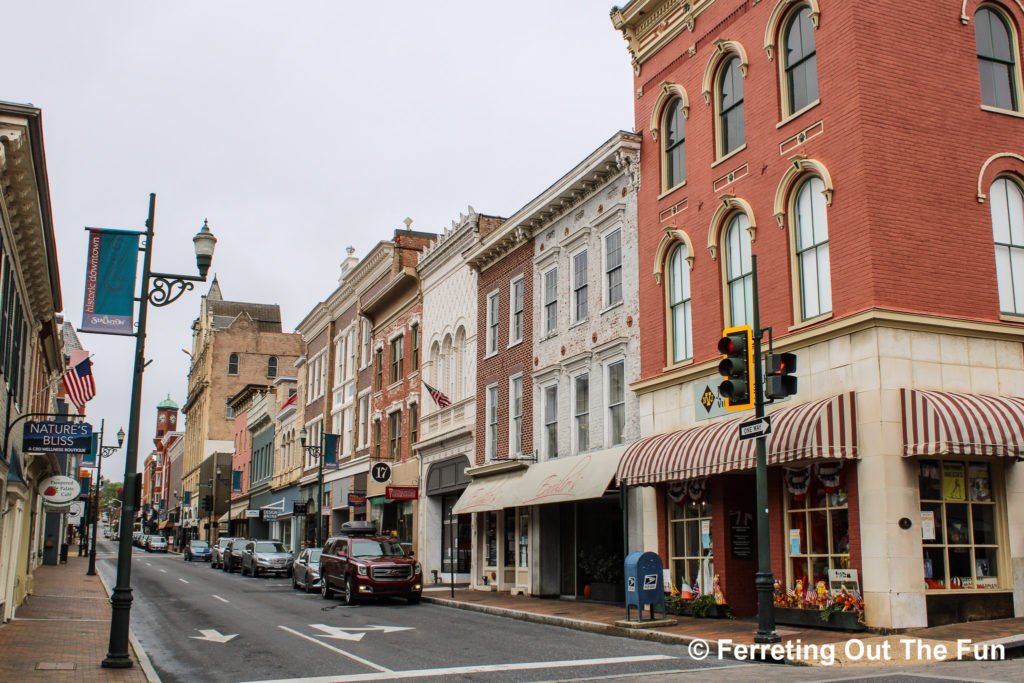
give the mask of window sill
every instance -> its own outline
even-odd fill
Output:
[[[779,129],[798,118],[808,111],[820,105],[820,98],[802,108],[796,112],[789,115],[776,124],[776,128]]]
[[[656,200],[660,200],[665,198],[677,191],[685,187],[686,187],[687,181],[684,180],[683,182],[671,188],[666,190],[657,196]]]
[[[386,391],[391,391],[401,386],[404,380],[405,379],[401,378],[392,382],[386,386]]]
[[[603,316],[613,310],[620,307],[624,306],[624,300],[621,300],[613,304],[607,306],[599,312],[601,316]]]
[[[830,312],[816,316],[812,318],[801,321],[787,328],[787,331],[794,331],[806,328],[832,318],[834,314],[830,310]]]
[[[523,343],[523,339],[520,339],[514,342],[513,342],[508,345],[507,349],[511,349]]]
[[[735,156],[746,149],[747,145],[745,143],[733,151],[732,151],[726,155],[721,157],[711,164],[711,169],[721,164]]]
[[[585,325],[588,321],[589,318],[583,318],[576,321],[571,324],[568,329],[573,329],[580,326]]]
[[[492,358],[498,355],[498,351],[491,351],[493,352],[486,353],[483,358],[485,360]]]
[[[1018,314],[1012,313],[1000,312],[999,319],[1003,321],[1010,322],[1020,323],[1024,322],[1024,313]]]
[[[1024,118],[1024,113],[1019,111],[1006,109],[985,105],[981,105],[981,110],[993,113],[1005,115],[1020,118]]]
[[[662,372],[669,372],[693,365],[695,360],[691,357],[682,361],[677,362],[669,365],[662,368]]]
[[[555,331],[549,332],[541,337],[539,341],[543,342],[544,341],[554,338],[558,336],[557,330]]]

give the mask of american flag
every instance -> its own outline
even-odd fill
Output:
[[[86,402],[95,396],[96,390],[94,379],[91,370],[91,363],[88,351],[80,350],[75,350],[70,353],[69,364],[63,376],[64,385],[68,396],[71,401],[78,409],[83,414]]]
[[[436,404],[440,408],[444,408],[451,405],[451,401],[444,393],[437,389],[432,387],[425,382],[423,382],[424,386]]]

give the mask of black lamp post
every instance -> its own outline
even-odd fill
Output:
[[[130,586],[132,545],[130,534],[124,532],[131,529],[138,502],[138,483],[137,464],[143,371],[146,363],[144,354],[148,304],[160,307],[168,305],[179,298],[183,293],[194,288],[193,282],[204,282],[211,263],[216,241],[206,222],[193,239],[199,276],[191,276],[151,272],[155,217],[155,194],[150,194],[146,231],[138,234],[145,236],[145,244],[138,249],[143,252],[143,270],[140,293],[136,299],[139,303],[138,328],[135,334],[136,342],[124,480],[124,501],[122,506],[116,583],[111,596],[112,609],[111,626],[108,652],[101,665],[106,668],[128,668],[132,666],[132,659],[129,653],[129,634],[132,591]]]
[[[323,495],[323,469],[322,446],[306,446],[307,434],[305,427],[300,430],[299,436],[300,438],[300,445],[309,456],[318,460],[318,496],[316,509],[317,519],[317,528],[316,547],[323,547],[322,529],[323,517],[322,513]]]
[[[103,459],[113,454],[122,447],[125,436],[123,428],[119,429],[117,436],[118,441],[117,446],[103,446],[105,420],[101,420],[101,428],[99,438],[99,447],[97,451],[97,473],[92,518],[91,541],[87,574],[91,576],[96,574],[95,566],[97,535],[97,527],[100,498],[100,484]]]

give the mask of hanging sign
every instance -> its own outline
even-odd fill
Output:
[[[347,502],[350,507],[361,507],[365,506],[366,502],[366,497],[365,493],[349,493]]]
[[[388,486],[386,489],[385,498],[392,500],[418,500],[418,487],[412,486]]]
[[[23,451],[28,452],[81,455],[89,453],[92,448],[92,425],[84,422],[50,421],[36,422],[30,421],[25,423],[23,430]]]
[[[82,331],[122,335],[134,335],[134,303],[140,232],[89,228],[89,235]]]
[[[375,482],[384,483],[391,479],[391,469],[390,465],[384,462],[376,462],[371,467],[370,471],[371,477]]]
[[[305,502],[293,501],[293,514],[298,515],[303,515],[307,514],[307,503]]]
[[[45,502],[56,505],[67,504],[79,497],[81,490],[81,486],[78,480],[72,477],[63,475],[56,475],[45,479],[38,485],[38,492],[43,498]]]

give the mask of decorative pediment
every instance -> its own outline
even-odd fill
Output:
[[[832,205],[833,186],[831,177],[826,167],[819,161],[808,158],[804,155],[798,154],[789,158],[791,164],[781,179],[775,195],[774,206],[774,214],[780,227],[784,226],[785,215],[788,198],[796,182],[802,177],[808,174],[818,175],[824,184],[823,193],[827,207]]]
[[[731,194],[723,194],[720,198],[720,204],[713,215],[708,233],[708,242],[707,247],[713,260],[717,259],[717,252],[721,239],[721,232],[725,224],[726,218],[731,214],[738,211],[743,213],[747,216],[749,223],[747,228],[752,244],[756,238],[756,222],[753,210],[750,204],[745,200],[738,198]]]
[[[702,83],[702,93],[707,104],[711,104],[715,75],[720,65],[731,55],[739,56],[740,62],[739,68],[742,78],[746,79],[749,63],[746,51],[739,42],[718,38],[713,43],[715,49],[707,63]]]

